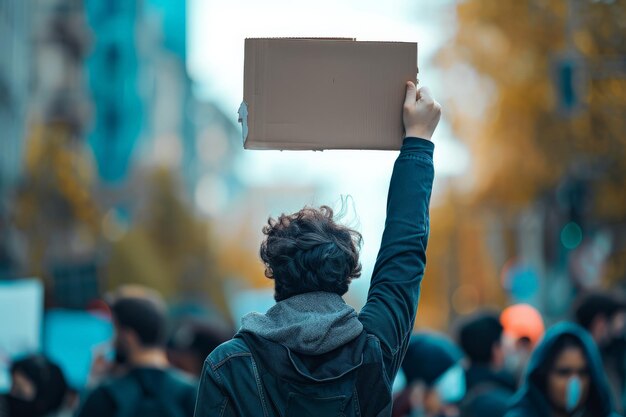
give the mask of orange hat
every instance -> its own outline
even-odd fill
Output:
[[[545,328],[542,316],[535,308],[527,304],[516,304],[504,309],[500,316],[500,321],[503,327],[504,334],[517,340],[524,337],[528,338],[533,346],[539,341],[545,332]]]

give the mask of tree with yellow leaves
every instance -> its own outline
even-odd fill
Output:
[[[437,60],[446,84],[456,86],[443,101],[455,132],[469,147],[473,161],[471,175],[462,179],[466,192],[453,193],[440,208],[433,209],[433,245],[440,245],[441,263],[455,266],[447,275],[453,280],[447,296],[455,295],[455,288],[470,283],[478,289],[475,304],[498,303],[503,299],[498,294],[486,295],[491,286],[479,284],[486,273],[491,284],[501,287],[499,272],[505,261],[520,252],[519,224],[521,215],[531,206],[541,204],[544,208],[545,261],[550,268],[572,269],[567,262],[575,246],[600,230],[610,234],[612,245],[604,273],[605,284],[626,278],[626,94],[626,3],[621,1],[561,0],[465,0],[456,5],[457,30],[450,43],[439,52]],[[493,224],[500,225],[503,255],[498,259],[488,247]],[[469,248],[479,256],[462,257],[463,248]],[[580,230],[567,228],[568,221],[580,223]],[[568,235],[573,230],[574,244],[569,247]],[[438,221],[448,226],[439,228]],[[452,211],[451,204],[460,207]]]

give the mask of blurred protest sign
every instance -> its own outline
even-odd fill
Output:
[[[93,360],[97,349],[106,342],[110,341],[113,335],[113,328],[109,318],[97,313],[82,311],[56,309],[47,312],[45,317],[43,349],[46,355],[61,367],[70,385],[79,389],[86,385]]]
[[[43,296],[44,292],[43,285],[38,279],[20,279],[8,281],[0,281],[0,392],[5,392],[9,389],[10,383],[8,368],[12,359],[20,355],[38,351],[41,344],[42,316],[43,312]]]

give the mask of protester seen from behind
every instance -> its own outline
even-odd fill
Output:
[[[330,207],[308,208],[270,220],[263,230],[265,237],[261,247],[261,256],[266,268],[266,276],[274,280],[276,304],[264,314],[252,313],[244,317],[241,329],[235,338],[221,345],[207,357],[202,375],[195,415],[201,417],[225,415],[247,417],[365,416],[389,416],[392,406],[391,385],[402,362],[414,324],[421,282],[424,275],[429,228],[429,204],[434,174],[432,158],[434,147],[430,139],[440,118],[440,107],[425,87],[417,89],[414,83],[407,82],[403,116],[406,136],[392,173],[387,200],[387,217],[381,245],[373,272],[366,304],[359,314],[342,300],[352,281],[360,276],[359,250],[361,241],[359,233],[337,223]]]

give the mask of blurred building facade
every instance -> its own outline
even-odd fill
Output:
[[[20,139],[25,144],[22,160],[24,171],[17,186],[14,210],[15,222],[22,235],[24,264],[20,275],[45,278],[49,300],[53,297],[62,306],[81,307],[83,297],[95,297],[98,293],[97,277],[94,273],[97,262],[97,235],[98,208],[92,196],[93,180],[90,158],[83,137],[90,115],[90,98],[85,83],[83,64],[90,42],[90,32],[85,22],[82,0],[46,0],[37,2],[30,2],[32,23],[29,34],[32,48],[31,78],[28,105],[29,118],[26,132]]]
[[[200,304],[208,291],[214,294],[213,306],[229,314],[220,293],[217,268],[211,265],[210,223],[242,190],[233,168],[239,135],[235,121],[213,103],[198,101],[193,94],[193,84],[186,70],[186,2],[173,0],[128,1],[52,0],[31,1],[9,0],[0,4],[0,43],[13,59],[0,60],[0,120],[4,128],[0,161],[0,189],[3,196],[11,194],[0,208],[0,224],[3,234],[0,244],[0,278],[35,276],[45,279],[48,305],[82,309],[113,286],[131,282],[145,283],[162,291],[168,297],[195,298]],[[160,251],[176,244],[170,238],[182,243],[166,257]],[[120,248],[129,248],[128,255],[119,260]],[[145,267],[153,263],[161,268]]]
[[[198,310],[205,308],[227,312],[217,277],[219,273],[211,253],[214,242],[210,240],[210,219],[236,195],[238,187],[231,162],[236,155],[232,140],[237,133],[235,124],[213,103],[201,103],[193,96],[193,84],[186,69],[186,2],[173,0],[117,1],[107,2],[86,2],[86,14],[94,35],[93,51],[86,64],[95,110],[89,139],[98,168],[99,178],[98,199],[103,212],[102,233],[111,246],[106,259],[107,266],[101,281],[103,290],[131,282],[153,286],[167,296],[177,298],[177,302],[194,304]]]
[[[27,105],[29,89],[31,54],[30,23],[30,3],[15,0],[0,2],[0,48],[6,59],[0,59],[0,123],[2,127],[0,135],[0,233],[3,237],[0,241],[0,277],[13,275],[17,262],[14,258],[16,254],[15,240],[9,224],[8,201],[10,197],[10,192],[19,177],[22,167],[23,138],[26,128]]]
[[[0,143],[3,149],[0,155],[0,201],[10,186],[16,181],[21,169],[22,139],[25,131],[30,74],[31,48],[30,20],[31,6],[29,2],[14,0],[0,2],[0,48],[3,52],[3,57],[0,61],[0,124],[2,130]]]
[[[86,62],[90,90],[95,109],[91,128],[88,134],[97,164],[99,176],[104,185],[117,186],[132,174],[132,169],[142,165],[159,165],[181,171],[187,194],[192,193],[198,170],[195,149],[196,130],[192,114],[197,103],[192,93],[192,82],[186,70],[186,1],[164,0],[132,1],[112,0],[107,2],[85,1],[85,13],[94,37],[93,48]]]

